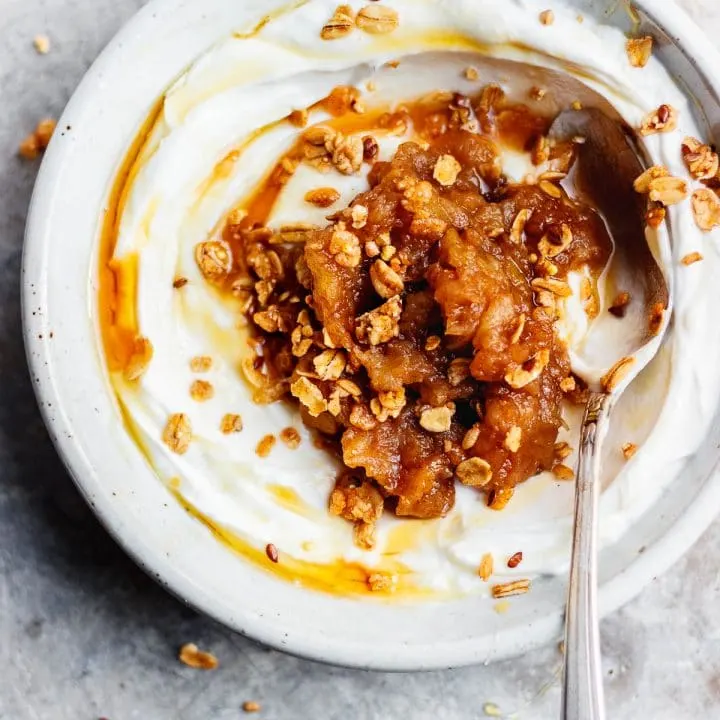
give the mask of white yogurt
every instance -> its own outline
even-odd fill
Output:
[[[525,0],[383,0],[400,14],[400,27],[387,37],[355,32],[343,40],[321,41],[318,31],[338,4],[333,0],[314,0],[275,18],[252,37],[226,39],[197,61],[167,93],[161,115],[128,193],[114,257],[139,254],[137,308],[140,331],[154,346],[154,359],[139,384],[130,387],[117,376],[112,381],[153,467],[164,481],[179,478],[181,494],[211,520],[259,548],[272,541],[285,555],[323,564],[340,558],[380,567],[387,552],[413,571],[415,585],[444,593],[486,590],[476,573],[482,554],[494,553],[499,576],[564,572],[568,562],[573,483],[557,483],[548,472],[528,480],[502,514],[487,509],[479,493],[459,486],[455,508],[446,518],[424,523],[383,517],[375,551],[365,553],[354,546],[350,525],[327,512],[327,499],[337,470],[326,453],[314,447],[298,416],[284,404],[254,406],[238,368],[247,346],[237,326],[237,309],[204,281],[194,261],[193,246],[218,230],[226,213],[250,193],[292,142],[298,130],[278,120],[325,97],[336,85],[351,84],[363,89],[370,78],[378,88],[364,97],[367,105],[410,99],[437,89],[470,91],[499,78],[483,77],[473,84],[461,76],[472,50],[482,45],[485,54],[569,72],[606,97],[634,127],[649,111],[666,102],[680,111],[680,129],[644,139],[653,161],[667,166],[673,175],[686,177],[679,146],[684,134],[700,136],[687,101],[662,66],[653,58],[645,69],[631,69],[625,53],[625,37],[617,30],[577,19],[576,11],[554,2],[555,23],[544,27],[537,17],[548,5]],[[695,228],[688,201],[669,210],[676,241],[667,269],[676,292],[674,326],[660,355],[620,401],[607,442],[600,533],[602,545],[612,544],[656,500],[704,438],[715,407],[719,384],[720,334],[706,332],[716,321],[711,289],[720,287],[720,262],[713,241]],[[317,222],[324,215],[300,200],[307,189],[330,184],[343,192],[338,207],[367,187],[365,176],[326,176],[303,166],[284,190],[273,212],[271,224],[302,220]],[[185,456],[173,455],[160,438],[169,414],[186,412],[192,421],[194,440]],[[201,404],[190,399],[190,357],[210,354],[215,366],[205,377],[215,387],[215,398]],[[292,424],[304,440],[295,452],[279,443],[267,459],[259,459],[254,449],[261,437]],[[584,314],[570,303],[565,333],[571,346],[581,343],[589,329]],[[218,429],[224,413],[241,413],[246,429],[228,437]],[[236,148],[242,151],[222,178],[213,172],[217,164]],[[515,572],[504,568],[504,559],[521,549],[525,560]],[[562,438],[577,447],[578,416],[576,412]],[[680,257],[701,250],[706,260],[689,268],[679,264]],[[641,446],[633,460],[625,463],[619,448],[628,441]],[[276,487],[293,488],[300,502],[282,503]],[[171,286],[176,275],[191,280],[180,293]],[[398,139],[383,142],[383,153],[391,156]],[[508,164],[518,174],[524,169],[516,156]],[[401,59],[398,69],[382,67],[387,60]],[[355,11],[366,3],[350,1]]]

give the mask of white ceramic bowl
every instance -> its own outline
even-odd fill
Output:
[[[487,661],[517,654],[560,637],[565,584],[560,577],[538,580],[530,594],[516,599],[512,612],[501,615],[492,611],[492,604],[475,599],[404,606],[329,596],[292,586],[247,563],[227,549],[175,502],[154,475],[126,432],[115,405],[107,379],[96,326],[96,244],[103,211],[117,168],[148,111],[179,73],[208,46],[268,8],[264,0],[154,0],[118,34],[85,77],[63,115],[37,180],[27,229],[23,273],[25,339],[33,379],[48,428],[77,485],[107,528],[144,569],[184,600],[232,628],[265,643],[307,657],[343,665],[396,670],[438,668]],[[718,458],[716,438],[710,438],[687,472],[623,538],[601,556],[600,608],[606,614],[636,595],[650,580],[670,567],[711,522],[720,506],[720,478],[715,471]],[[672,28],[658,52],[716,121],[715,138],[720,142],[719,77],[710,80],[720,66],[720,56],[692,22],[668,0],[637,1],[660,28]],[[597,14],[618,3],[607,0],[576,0],[579,10]]]

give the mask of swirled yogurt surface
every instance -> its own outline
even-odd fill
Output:
[[[151,340],[155,354],[145,374],[134,384],[113,373],[113,383],[129,425],[159,477],[205,520],[253,549],[273,543],[283,556],[314,566],[358,563],[367,568],[400,570],[408,586],[432,593],[481,592],[488,587],[476,574],[481,556],[493,553],[498,577],[564,572],[568,566],[573,485],[542,473],[522,485],[504,512],[489,511],[478,492],[458,486],[456,506],[446,518],[430,521],[398,520],[385,514],[379,525],[376,549],[364,552],[353,544],[351,526],[326,511],[337,467],[326,452],[314,446],[298,415],[286,404],[255,405],[239,367],[248,350],[236,305],[205,282],[194,260],[194,245],[217,234],[228,212],[241,205],[297,137],[298,129],[284,120],[293,110],[313,106],[338,85],[358,86],[368,107],[392,105],[437,90],[475,91],[488,82],[500,82],[510,96],[525,100],[535,78],[497,71],[481,57],[501,58],[568,73],[602,96],[635,128],[651,110],[668,103],[679,111],[679,129],[643,139],[652,161],[689,180],[679,148],[684,135],[703,137],[692,116],[691,105],[656,58],[641,69],[630,67],[621,31],[579,19],[572,7],[553,2],[554,23],[542,25],[538,14],[548,6],[525,0],[382,0],[399,13],[399,27],[388,36],[355,32],[340,40],[322,41],[319,30],[337,7],[335,2],[315,0],[291,5],[251,33],[241,27],[198,59],[165,95],[159,115],[126,183],[113,258],[118,268],[132,262],[137,270],[137,287],[121,296],[142,335]],[[710,332],[720,289],[720,264],[713,237],[695,227],[689,201],[669,209],[673,235],[672,257],[662,257],[675,299],[673,325],[657,358],[624,395],[615,413],[604,457],[600,536],[603,545],[610,545],[647,511],[669,483],[681,480],[683,465],[705,438],[719,391],[720,334]],[[342,192],[337,209],[367,187],[366,174],[328,177],[305,165],[295,173],[271,211],[270,226],[296,221],[323,222],[327,213],[301,201],[307,189],[330,184]],[[169,414],[185,412],[192,421],[193,441],[184,455],[174,454],[160,439]],[[592,329],[575,296],[567,302],[563,332],[571,349],[579,349]],[[214,398],[199,404],[190,397],[191,357],[212,356],[214,367],[203,377],[213,384]],[[255,454],[258,440],[292,425],[303,436],[300,448],[292,451],[279,442],[266,459]],[[508,152],[504,158],[504,170],[519,180],[529,169],[524,157]],[[225,413],[241,414],[244,431],[226,436],[219,427]],[[579,412],[567,412],[568,429],[558,438],[577,448]],[[380,138],[381,156],[389,157],[402,138]],[[521,550],[524,563],[515,570],[506,569],[504,559]],[[638,453],[627,462],[620,450],[624,443],[638,444]],[[705,260],[687,267],[679,259],[697,250]],[[467,80],[462,72],[469,64],[480,67],[480,80]],[[177,276],[189,280],[180,293],[172,284]],[[315,110],[309,122],[323,121],[323,111]],[[349,0],[356,12],[364,3]]]

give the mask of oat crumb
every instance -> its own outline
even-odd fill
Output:
[[[49,53],[51,47],[50,38],[45,34],[39,34],[34,37],[33,42],[35,49],[39,54],[44,55]]]
[[[192,372],[197,373],[206,373],[212,368],[213,362],[212,358],[209,356],[196,356],[190,359],[190,367]]]
[[[260,440],[256,447],[256,453],[259,457],[264,458],[268,457],[276,443],[276,437],[272,434],[267,434]]]
[[[230,434],[240,432],[243,430],[243,421],[241,415],[229,413],[224,415],[221,421],[220,429],[223,434]]]
[[[22,157],[29,160],[36,159],[47,147],[54,132],[56,125],[56,121],[50,118],[46,118],[38,123],[34,131],[31,133],[20,143],[18,151]]]
[[[628,460],[634,456],[638,449],[637,445],[633,443],[625,443],[622,447],[622,453],[625,459]]]
[[[214,395],[214,387],[210,382],[200,379],[193,381],[190,387],[190,394],[193,400],[197,402],[204,402],[210,400]]]
[[[494,561],[491,553],[486,553],[482,556],[478,571],[478,575],[483,581],[487,582],[493,573],[494,567]]]
[[[542,25],[548,26],[553,24],[555,19],[554,11],[550,10],[546,10],[541,12],[539,16],[540,21]]]
[[[282,442],[290,449],[297,449],[301,443],[301,436],[297,429],[293,427],[287,427],[282,430],[279,435]]]
[[[261,704],[255,701],[245,701],[242,706],[243,711],[247,713],[253,713],[261,711]]]
[[[568,481],[574,479],[574,472],[569,466],[559,463],[553,466],[552,471],[553,475],[559,480]]]
[[[698,252],[693,252],[686,255],[681,259],[681,263],[686,266],[688,266],[703,260],[703,255]]]
[[[179,654],[179,660],[186,665],[195,669],[210,670],[217,668],[219,661],[212,653],[199,650],[197,646],[193,643],[187,643],[181,647]]]
[[[478,80],[479,76],[479,73],[476,67],[468,66],[464,72],[464,76],[467,80],[474,81]]]

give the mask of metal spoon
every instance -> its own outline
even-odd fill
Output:
[[[584,138],[574,170],[575,186],[604,216],[614,242],[614,252],[607,276],[609,298],[616,291],[629,291],[631,298],[625,317],[619,319],[606,312],[595,321],[584,347],[572,354],[573,366],[581,370],[580,375],[599,379],[591,391],[582,425],[575,502],[575,520],[566,615],[562,708],[562,720],[605,720],[597,600],[597,526],[601,449],[611,411],[620,395],[658,352],[672,311],[670,287],[649,245],[653,242],[655,252],[662,260],[670,257],[668,232],[646,233],[647,200],[633,190],[633,181],[646,169],[632,130],[597,109],[562,112],[551,126],[550,136],[559,139]],[[653,312],[657,321],[653,327],[650,319]]]

